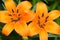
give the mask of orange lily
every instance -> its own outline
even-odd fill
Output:
[[[48,13],[48,10],[46,4],[42,2],[38,2],[36,6],[36,13],[35,17],[32,21],[28,26],[29,27],[30,35],[31,36],[38,34],[39,34],[40,38],[40,40],[48,40],[48,33],[59,34],[60,34],[60,28],[58,24],[53,21],[55,19],[59,17],[60,16],[60,12],[58,10],[54,10]]]
[[[7,36],[15,29],[16,32],[20,35],[24,37],[24,36],[28,36],[28,31],[26,22],[28,22],[33,18],[34,12],[29,9],[32,7],[32,6],[30,2],[26,1],[24,1],[19,4],[18,4],[17,8],[14,2],[12,1],[14,0],[6,0],[4,3],[7,10],[0,11],[0,22],[6,23],[7,24],[3,27],[2,32],[3,34]]]

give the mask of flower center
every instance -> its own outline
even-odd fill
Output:
[[[11,14],[7,14],[10,16],[11,22],[16,22],[20,20],[20,16],[22,16],[18,13],[18,9],[16,14],[12,8],[12,13]]]
[[[39,16],[38,15],[38,20],[37,24],[41,27],[39,28],[44,28],[45,24],[48,20],[47,20],[49,16],[46,17],[43,24],[41,24],[41,20]],[[42,16],[43,18],[44,13]],[[42,20],[42,22],[43,22],[43,21]]]

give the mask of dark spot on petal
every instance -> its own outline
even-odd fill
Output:
[[[44,13],[42,13],[42,17],[44,17]]]
[[[26,24],[28,25],[33,21],[30,21]]]

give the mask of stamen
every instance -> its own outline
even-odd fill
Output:
[[[44,21],[47,22],[47,19]]]
[[[33,21],[30,21],[26,24],[28,25]]]
[[[19,20],[20,20],[19,16],[18,19]]]
[[[45,24],[42,25],[45,26]]]
[[[13,20],[13,18],[10,19]]]
[[[20,16],[20,14],[17,15]]]
[[[44,28],[43,25],[40,25],[41,28]]]
[[[15,15],[14,13],[13,15]]]
[[[18,14],[18,10],[17,8],[17,12]]]
[[[38,18],[39,19],[40,19],[39,15]]]
[[[12,16],[10,13],[9,16]]]
[[[14,12],[14,10],[12,9],[13,14]]]
[[[47,20],[49,16],[47,16],[46,18]]]
[[[12,20],[12,22],[17,22],[19,20]]]
[[[38,24],[40,27],[40,21],[38,19]]]
[[[42,13],[42,18],[44,15],[44,13]]]

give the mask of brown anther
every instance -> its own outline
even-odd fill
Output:
[[[17,12],[18,14],[18,10],[17,8]]]
[[[40,27],[40,21],[38,19],[38,24]]]
[[[44,28],[43,25],[40,25],[41,28]]]
[[[42,17],[44,17],[44,13],[42,13]]]
[[[13,14],[14,12],[14,10],[12,9]]]
[[[40,19],[39,15],[38,18],[39,19]]]
[[[12,22],[17,22],[19,20],[12,20]]]
[[[42,25],[45,26],[45,24]]]
[[[9,14],[7,15],[11,16],[13,15]]]
[[[19,16],[18,19],[19,20],[20,20]]]
[[[33,21],[29,21],[28,23],[27,21],[27,25],[28,25]]]
[[[13,18],[10,19],[13,20]]]
[[[44,21],[47,22],[47,19]]]
[[[47,16],[46,18],[47,20],[49,16]]]
[[[13,15],[15,15],[14,13]]]
[[[20,14],[17,15],[20,16]]]

